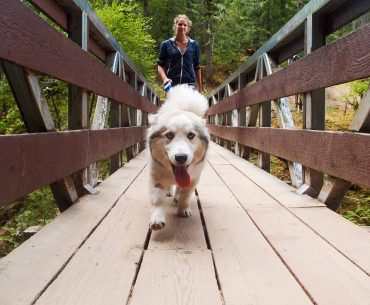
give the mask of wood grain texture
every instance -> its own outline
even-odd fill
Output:
[[[243,159],[237,156],[233,153],[213,143],[212,142],[211,148],[220,154],[220,155],[229,160],[232,165],[262,189],[283,206],[288,207],[303,207],[326,206],[310,196],[297,194],[295,188],[282,181],[276,177],[264,171]]]
[[[127,164],[95,188],[100,193],[96,195],[89,195],[85,196],[36,234],[8,255],[0,260],[0,304],[13,305],[31,304],[55,277],[111,208],[124,192],[144,167],[146,163],[146,158],[143,153]]]
[[[63,7],[59,5],[56,1],[42,0],[31,0],[30,2],[32,3],[39,9],[46,14],[50,18],[64,29],[66,30],[68,26],[68,16]]]
[[[94,162],[101,160],[143,139],[144,135],[145,127],[132,127],[128,128],[116,128],[100,130],[81,130],[69,132],[54,132],[34,134],[28,134],[5,136],[0,136],[0,173],[0,182],[3,186],[0,190],[0,204],[6,204],[19,198],[43,186],[65,177],[81,169],[85,168]]]
[[[211,254],[209,250],[185,251],[163,250],[148,250],[145,254],[138,278],[134,288],[130,305],[195,305],[222,305],[220,294],[218,289],[213,266]]]
[[[304,218],[296,217],[295,213],[304,215],[312,210],[316,211],[327,210],[326,208],[299,208],[291,209],[283,207],[276,202],[275,207],[270,204],[254,207],[249,204],[251,199],[246,198],[242,192],[233,192],[233,185],[229,186],[233,193],[260,231],[279,255],[311,297],[318,304],[367,304],[370,296],[370,279],[366,272],[358,267],[338,250],[337,246],[343,249],[347,234],[341,242],[338,235],[334,234],[336,225],[343,230],[344,223],[334,216],[330,218],[324,215],[323,220],[318,221],[319,215]],[[370,236],[366,236],[353,230],[356,240],[352,243],[348,243],[347,256],[353,252],[359,251],[357,258],[362,257],[362,265],[366,257],[365,253]],[[224,172],[223,179],[233,181],[233,177],[226,179],[228,175],[234,176],[232,171],[228,173]],[[323,229],[325,237],[321,236],[321,230],[327,221],[330,228]],[[256,198],[261,196],[252,192],[251,197]],[[242,169],[239,163],[235,163],[238,170]],[[220,168],[229,167],[224,165],[214,165]],[[346,229],[350,232],[353,228],[349,225]],[[211,231],[205,218],[208,232]],[[365,243],[365,247],[361,245],[361,239]],[[226,221],[228,226],[233,221]],[[208,210],[203,209],[204,216]],[[311,229],[316,226],[315,232]],[[216,195],[215,198],[222,197]],[[202,204],[201,192],[200,199]],[[258,192],[258,188],[254,190]],[[212,206],[211,202],[208,206]]]
[[[284,208],[270,209],[249,209],[248,213],[261,231],[266,237],[284,261],[306,289],[317,304],[324,305],[340,304],[343,305],[368,305],[370,297],[370,277],[313,231],[288,211]]]
[[[255,226],[226,185],[222,186],[199,186],[198,191],[207,230],[224,299],[226,304],[234,305],[247,304],[272,305],[301,304],[312,304],[310,300],[282,262]],[[208,175],[217,175],[213,170]],[[244,192],[249,193],[247,185]],[[254,196],[253,192],[250,197]]]
[[[370,234],[363,228],[354,224],[340,215],[326,208],[317,207],[308,209],[292,208],[290,211],[336,248],[350,259],[361,268],[370,276],[370,262],[369,258],[370,248]]]
[[[211,174],[211,165],[207,162],[203,170],[202,171],[200,179],[198,185],[217,186],[223,186],[224,184],[220,177],[216,175]]]
[[[109,305],[119,305],[126,304],[144,250],[145,241],[149,230],[148,219],[150,207],[149,192],[142,192],[142,185],[148,181],[147,168],[143,171],[129,187],[99,226],[76,253],[68,264],[42,295],[35,305],[96,305],[100,304]]]
[[[208,125],[208,128],[211,133],[217,136],[239,142],[240,143],[285,159],[299,163],[313,169],[327,173],[335,177],[365,186],[370,186],[370,164],[369,160],[370,142],[370,134],[342,132],[328,132],[309,130],[294,130],[271,128],[235,127],[229,127],[212,125]]]
[[[17,0],[0,1],[0,39],[2,43],[0,50],[0,57],[32,70],[51,76],[112,99],[118,102],[149,112],[153,112],[158,108],[143,97],[128,84],[124,82],[117,76],[61,33],[56,30]]]
[[[210,107],[207,112],[207,115],[213,115],[248,106],[304,92],[312,91],[316,89],[323,88],[370,76],[370,25],[367,25],[354,32],[328,45],[317,50],[295,62],[289,65],[285,68],[245,88],[233,95]]]
[[[172,201],[166,208],[166,225],[164,229],[152,232],[149,244],[148,249],[159,250],[159,249],[184,250],[205,250],[207,247],[199,212],[197,201],[194,193],[190,200],[190,205],[192,212],[192,216],[185,218],[177,216],[177,207]]]

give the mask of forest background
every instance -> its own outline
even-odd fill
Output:
[[[107,27],[129,57],[158,92],[162,92],[156,69],[156,62],[161,41],[173,36],[173,19],[178,14],[185,14],[194,22],[189,36],[198,41],[201,47],[201,62],[206,94],[218,86],[304,6],[309,0],[145,0],[90,0],[89,2]],[[32,225],[44,225],[55,217],[58,213],[53,197],[47,186],[5,207],[0,208],[0,256],[5,255],[23,241],[23,230]],[[327,127],[332,130],[346,130],[353,114],[367,89],[369,79],[350,83],[339,99],[344,106],[327,110]],[[24,133],[26,130],[10,89],[0,64],[0,134]],[[67,130],[67,85],[59,80],[48,77],[41,77],[42,88],[58,130]],[[368,189],[353,185],[342,205],[341,214],[358,224],[370,226],[370,193]],[[368,13],[328,37],[328,42],[345,35],[370,21],[370,14]],[[285,180],[287,171],[279,160],[273,159],[273,174]],[[301,113],[294,113],[297,126],[301,118]],[[96,97],[91,96],[91,116]],[[54,26],[54,24],[39,12],[35,11]]]

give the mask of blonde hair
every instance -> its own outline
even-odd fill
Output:
[[[176,26],[180,18],[181,19],[185,19],[188,25],[188,32],[189,32],[192,25],[192,21],[185,15],[184,14],[180,14],[178,15],[174,18],[173,27],[173,31],[175,36],[176,34]]]

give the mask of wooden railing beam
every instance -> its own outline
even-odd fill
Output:
[[[0,186],[0,205],[9,203],[43,186],[47,185],[70,175],[88,166],[93,163],[108,157],[144,139],[146,126],[140,127],[116,128],[97,130],[78,130],[71,132],[50,132],[38,134],[26,134],[18,135],[0,136]],[[14,162],[14,160],[22,160],[22,162]]]
[[[370,165],[368,153],[370,150],[370,135],[362,133],[338,132],[330,132],[311,130],[295,130],[275,128],[235,127],[229,127],[213,125],[206,125],[211,133],[222,138],[236,141],[242,144],[291,161],[297,162],[321,172],[358,184],[370,187]]]
[[[286,96],[294,95],[299,93],[311,91],[359,79],[365,78],[370,76],[370,23],[351,33],[344,37],[317,50],[258,82],[248,86],[236,94],[209,108],[207,114],[212,115],[256,104]]]
[[[37,76],[33,72],[24,70],[23,68],[9,62],[3,61],[3,67],[14,95],[19,110],[21,114],[27,130],[30,133],[48,132],[55,131],[55,125],[44,96]],[[58,206],[60,211],[63,211],[73,204],[78,198],[76,190],[73,183],[72,177],[68,176],[50,184],[51,191]]]
[[[28,69],[42,73],[51,76],[112,99],[118,102],[127,104],[149,112],[153,112],[158,108],[150,103],[133,90],[117,76],[113,74],[94,58],[88,56],[76,44],[69,41],[61,34],[42,20],[19,1],[13,0],[0,2],[0,41],[2,41],[2,46],[0,49],[0,58],[13,62]],[[93,77],[85,77],[90,74]],[[12,49],[12,53],[7,51]],[[105,80],[103,83],[101,79]]]
[[[339,208],[342,201],[351,184],[351,182],[335,177],[329,176],[325,182],[319,194],[318,199],[319,200],[327,205],[330,209],[335,210]],[[360,103],[360,105],[355,114],[349,128],[350,130],[360,132],[370,133],[370,84],[365,95]]]

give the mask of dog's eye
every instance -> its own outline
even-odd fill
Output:
[[[167,139],[172,140],[174,137],[174,133],[172,132],[168,132],[166,135]]]
[[[193,132],[189,132],[187,136],[189,140],[190,139],[191,140],[192,139],[196,136],[195,135]]]

